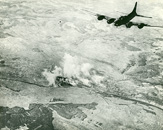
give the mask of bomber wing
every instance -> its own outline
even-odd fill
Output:
[[[98,20],[105,20],[103,19],[107,20],[108,25],[109,24],[113,23],[116,19],[117,18],[113,18],[102,14],[98,14],[90,11],[88,10],[82,9],[85,11],[97,17]]]
[[[117,18],[113,18],[105,15],[97,14],[96,15],[98,20],[103,20],[103,19],[107,20],[108,25],[109,24],[113,23],[116,19]]]
[[[163,28],[163,26],[159,26],[151,25],[143,23],[139,23],[130,21],[129,23],[126,23],[126,27],[129,28],[133,26],[137,26],[140,30],[141,29],[144,27],[154,27]]]

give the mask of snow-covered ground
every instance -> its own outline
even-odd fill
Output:
[[[68,130],[77,129],[102,129],[106,130],[129,129],[141,129],[162,130],[163,126],[163,46],[163,29],[159,28],[151,28],[147,27],[142,29],[135,27],[128,29],[123,26],[117,27],[107,24],[106,21],[100,21],[90,12],[108,15],[111,17],[118,17],[124,15],[116,11],[128,13],[132,10],[136,1],[134,0],[126,1],[128,0],[86,0],[88,1],[80,0],[0,0],[0,93],[0,106],[12,107],[17,106],[27,109],[30,103],[41,103],[45,104],[49,103],[52,98],[59,98],[63,99],[65,103],[81,104],[97,102],[96,110],[92,110],[84,108],[80,108],[87,116],[83,121],[79,116],[75,117],[70,120],[63,117],[54,110],[53,115],[55,120],[53,123],[56,129],[64,129]],[[153,17],[152,19],[138,18],[134,18],[133,21],[140,22],[144,22],[151,25],[163,25],[163,2],[160,0],[153,1],[153,0],[144,1],[138,0],[138,4],[137,13],[140,14]],[[70,78],[77,79],[79,83],[74,83],[74,87],[62,88],[58,88],[55,83],[55,77],[59,75]]]

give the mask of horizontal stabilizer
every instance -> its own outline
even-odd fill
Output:
[[[147,18],[153,18],[151,17],[146,16],[142,15],[138,15],[138,14],[135,16]]]

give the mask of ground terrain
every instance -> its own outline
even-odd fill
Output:
[[[112,25],[108,25],[105,21],[99,21],[89,11],[116,17],[123,15],[115,11],[130,12],[134,5],[135,1],[119,0],[110,1],[98,0],[90,0],[86,1],[82,0],[22,0],[0,0],[0,98],[0,128],[3,130],[24,130],[28,129],[32,130],[36,129],[43,130],[117,130],[163,130],[163,30],[159,28],[147,28],[139,29],[135,27],[128,29],[122,26],[117,28]],[[135,18],[134,20],[138,22],[145,22],[152,25],[162,25],[163,20],[162,11],[163,2],[149,0],[149,2],[145,1],[138,1],[138,7],[137,11],[141,14],[154,17],[150,19]],[[69,78],[73,84],[73,86],[66,85],[58,88],[55,82],[55,78],[60,75]]]

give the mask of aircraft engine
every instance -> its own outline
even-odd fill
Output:
[[[98,20],[102,20],[106,18],[105,17],[104,15],[98,15],[97,18]]]
[[[129,28],[131,28],[133,24],[132,22],[128,22],[127,24],[126,22],[126,27]]]
[[[139,29],[141,29],[147,24],[142,23],[141,22],[138,26]]]
[[[112,18],[106,21],[108,22],[106,23],[110,24],[114,22],[115,20],[116,19]]]

